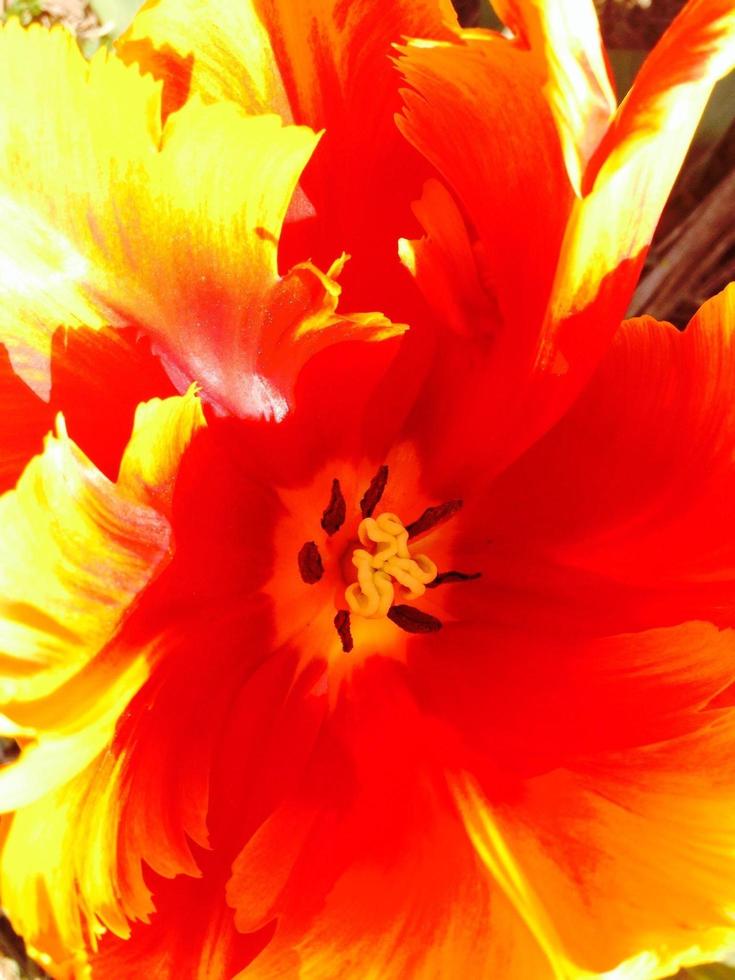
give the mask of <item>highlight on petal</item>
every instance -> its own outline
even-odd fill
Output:
[[[495,0],[494,5],[500,17],[530,50],[542,60],[546,79],[545,92],[556,122],[563,149],[568,174],[575,192],[579,193],[586,165],[604,136],[617,104],[611,84],[595,9],[591,0],[562,0],[556,3],[545,0]]]
[[[0,498],[0,541],[5,556],[0,573],[0,690],[2,694],[0,730],[18,739],[22,749],[18,759],[0,770],[0,799],[3,811],[18,811],[7,819],[1,863],[3,901],[18,927],[47,951],[56,947],[58,955],[83,947],[85,937],[99,931],[98,917],[111,928],[126,929],[115,884],[116,854],[110,831],[113,789],[120,762],[106,751],[122,714],[149,674],[145,649],[125,649],[112,642],[139,597],[170,560],[173,541],[166,512],[177,460],[204,419],[194,393],[141,406],[117,485],[104,478],[68,437],[61,416],[41,455],[28,465],[17,487]],[[65,853],[81,824],[88,825],[83,856],[70,862]],[[68,898],[79,887],[79,907]]]
[[[288,284],[279,278],[277,256],[281,227],[302,170],[319,139],[308,127],[284,126],[278,116],[248,116],[232,104],[205,105],[195,98],[160,127],[161,85],[102,51],[88,64],[65,31],[23,30],[12,24],[0,32],[0,84],[9,89],[18,77],[24,77],[23,98],[12,100],[0,124],[0,199],[8,199],[0,246],[10,257],[2,264],[5,328],[0,331],[15,367],[40,395],[48,395],[47,366],[52,332],[60,325],[135,325],[150,337],[182,392],[194,380],[220,409],[240,414],[278,414],[288,402],[302,361],[282,362],[281,388],[263,376],[258,359],[268,356],[267,327]],[[290,295],[290,318],[275,343],[315,315],[311,298],[327,279],[307,265],[294,274],[308,285],[304,296]],[[333,329],[322,337],[332,343],[345,338],[376,339],[372,315],[359,314],[342,322],[326,299]],[[61,162],[57,156],[80,117],[90,120],[89,142],[77,141]],[[118,104],[126,107],[124,116],[115,115]]]

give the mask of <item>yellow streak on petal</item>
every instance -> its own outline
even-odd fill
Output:
[[[554,980],[580,980],[594,975],[575,966],[564,955],[562,945],[552,923],[504,838],[502,832],[489,807],[471,781],[468,776],[453,785],[454,795],[470,838],[479,856],[546,957]]]
[[[617,104],[611,85],[605,60],[596,12],[591,0],[561,0],[551,3],[546,0],[494,0],[498,13],[544,63],[546,79],[545,92],[557,126],[571,183],[576,192],[580,193],[583,175],[587,164],[603,137]]]

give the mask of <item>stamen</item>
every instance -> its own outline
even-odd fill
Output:
[[[432,529],[438,524],[447,520],[453,516],[460,510],[464,502],[460,499],[451,500],[443,504],[427,508],[419,518],[406,527],[409,538],[416,537]]]
[[[393,605],[386,616],[400,628],[408,633],[417,634],[436,632],[442,628],[442,624],[439,619],[414,607],[406,605]]]
[[[382,465],[377,471],[364,495],[360,501],[361,516],[364,518],[372,517],[375,508],[380,501],[384,492],[387,483],[388,475],[388,469],[387,465]]]
[[[478,572],[474,573],[465,573],[457,571],[448,571],[439,574],[431,583],[427,583],[427,588],[434,588],[441,585],[474,580],[480,578],[482,573]]]
[[[344,610],[339,610],[334,619],[334,625],[342,643],[343,652],[348,653],[352,651],[353,647],[353,640],[350,627],[350,615],[348,611]]]
[[[344,522],[346,515],[346,505],[339,481],[336,477],[332,482],[330,501],[323,513],[321,521],[321,525],[324,531],[330,536],[337,532]]]
[[[322,559],[318,547],[314,541],[307,541],[302,547],[298,554],[298,563],[299,571],[303,581],[307,584],[315,584],[321,579],[324,573],[324,569]]]

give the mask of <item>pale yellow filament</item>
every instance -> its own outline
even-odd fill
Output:
[[[376,518],[368,517],[361,522],[358,529],[359,541],[366,547],[354,549],[352,561],[357,571],[357,582],[352,584],[346,589],[345,596],[350,611],[366,618],[380,618],[386,616],[395,599],[396,583],[402,588],[401,600],[412,601],[423,595],[427,585],[437,577],[437,566],[423,554],[411,555],[408,544],[408,532],[398,517],[391,513],[383,513]]]

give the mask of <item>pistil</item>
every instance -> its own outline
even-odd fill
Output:
[[[409,602],[419,598],[425,593],[426,587],[437,575],[437,568],[427,556],[420,554],[411,554],[408,545],[408,532],[396,514],[384,513],[376,519],[371,517],[365,518],[358,527],[358,537],[365,547],[354,550],[352,560],[357,572],[357,582],[348,586],[345,596],[349,610],[366,618],[375,619],[387,616],[396,599],[396,588],[400,590],[401,597]]]

